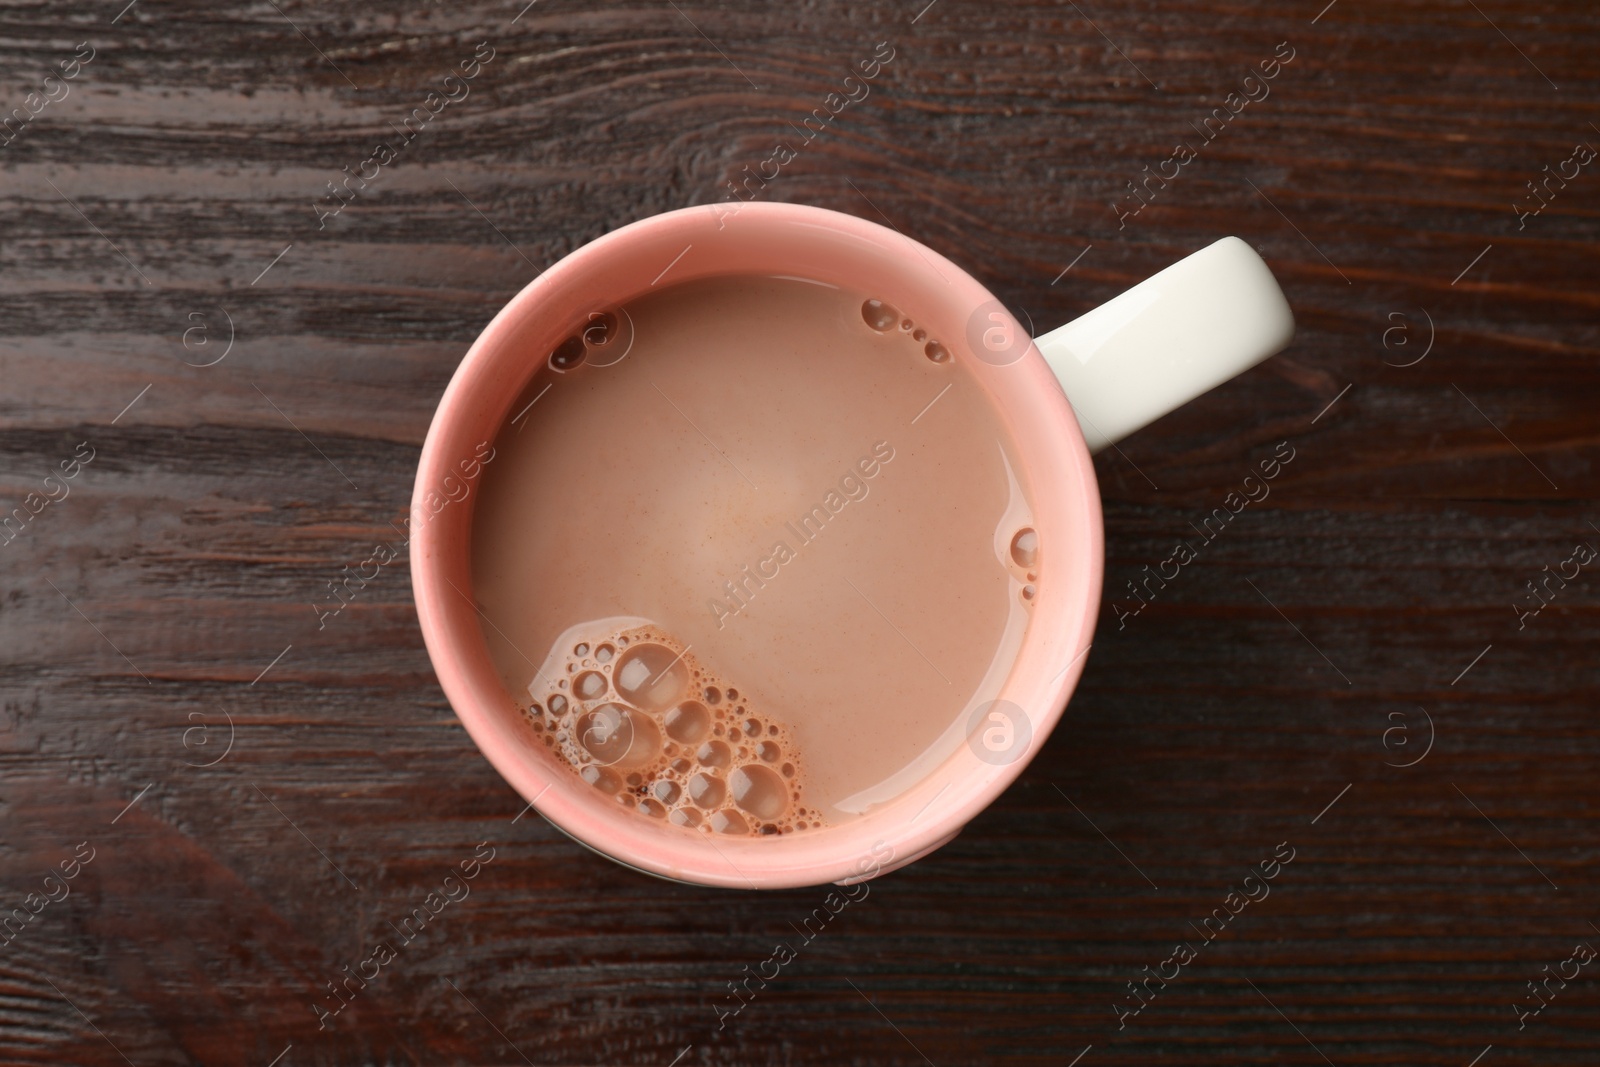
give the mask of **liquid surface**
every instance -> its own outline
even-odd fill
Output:
[[[907,314],[870,297],[798,278],[715,278],[664,289],[605,314],[551,352],[494,443],[474,516],[473,577],[486,642],[508,690],[525,708],[531,738],[596,788],[641,814],[699,832],[777,835],[843,822],[903,794],[965,742],[967,712],[996,695],[1019,648],[1036,588],[1039,545],[1004,430],[989,400],[964,370],[959,339],[933,338]]]

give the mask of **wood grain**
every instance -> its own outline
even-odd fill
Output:
[[[95,856],[0,952],[0,1062],[20,1064],[1070,1064],[1592,1064],[1600,1037],[1600,976],[1588,967],[1519,1031],[1514,1005],[1579,942],[1597,943],[1600,579],[1586,571],[1519,630],[1518,595],[1583,540],[1600,546],[1600,163],[1587,166],[1522,226],[1512,205],[1581,141],[1600,148],[1600,20],[1582,0],[1370,3],[940,1],[683,4],[111,3],[0,8],[0,107],[17,109],[84,40],[95,58],[0,150],[0,494],[11,509],[86,441],[94,460],[0,552],[0,912],[20,906],[82,841]],[[654,882],[595,858],[531,814],[474,749],[433,681],[401,561],[320,631],[312,604],[339,571],[394,535],[433,406],[476,331],[534,274],[589,239],[661,210],[717,200],[743,168],[765,158],[879,40],[897,50],[878,80],[762,194],[884,220],[960,262],[1041,329],[1061,323],[1217,236],[1236,233],[1264,252],[1297,310],[1294,347],[1099,457],[1109,561],[1100,635],[1064,726],[1016,785],[947,849],[872,886],[724,1028],[728,988],[821,900],[820,890],[738,895]],[[313,1004],[481,841],[495,850],[473,885],[322,1031]],[[1283,440],[1297,451],[1281,477],[1126,625],[1127,590]],[[1296,58],[1125,227],[1112,205],[1283,41]],[[351,205],[320,227],[315,204],[483,41],[495,57]],[[1282,841],[1296,851],[1270,888],[1120,1029],[1117,1006]]]

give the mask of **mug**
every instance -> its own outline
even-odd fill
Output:
[[[443,690],[472,739],[513,788],[559,830],[602,856],[649,874],[688,883],[749,889],[856,883],[912,862],[946,843],[1013,781],[1046,741],[1082,672],[1098,613],[1103,575],[1103,528],[1091,454],[1286,347],[1293,333],[1293,316],[1270,270],[1245,242],[1225,237],[1056,330],[1032,339],[1005,307],[953,261],[894,230],[828,209],[780,203],[743,202],[679,209],[629,224],[576,250],[532,281],[501,310],[472,345],[441,399],[421,454],[409,522],[413,589],[422,632]],[[917,786],[846,823],[777,836],[744,838],[705,834],[637,815],[591,787],[537,740],[491,662],[481,627],[491,626],[472,597],[470,485],[515,401],[565,340],[589,327],[597,315],[662,286],[729,274],[797,276],[871,294],[914,315],[933,337],[965,339],[949,348],[994,403],[1013,441],[1041,543],[1061,546],[1039,562],[1036,603],[1016,660],[996,699],[975,708],[952,755]]]

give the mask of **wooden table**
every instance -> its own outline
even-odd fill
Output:
[[[4,505],[27,516],[0,551],[0,892],[13,917],[0,959],[0,1059],[9,1064],[1081,1064],[1595,1064],[1600,1036],[1600,966],[1568,961],[1598,945],[1600,575],[1572,560],[1578,545],[1599,546],[1600,162],[1576,163],[1575,145],[1600,146],[1600,20],[1585,0],[1205,4],[1006,2],[730,4],[211,5],[113,1],[6,8],[0,37],[8,142],[0,151]],[[567,251],[632,219],[722,197],[727,183],[768,157],[881,41],[895,58],[761,194],[892,222],[955,259],[1041,328],[1062,322],[1218,236],[1237,233],[1264,253],[1297,309],[1292,349],[1099,457],[1110,564],[1099,635],[1065,725],[1006,796],[936,856],[877,882],[722,1029],[730,987],[822,900],[822,890],[742,895],[654,882],[592,856],[530,813],[472,746],[437,687],[399,562],[319,629],[327,584],[395,535],[430,414],[465,347],[511,293]],[[456,902],[319,1031],[327,989],[484,841],[493,858]],[[1296,458],[1137,615],[1125,585],[1165,558],[1282,441]],[[477,72],[388,162],[365,162],[462,63]],[[1160,170],[1182,141],[1195,157],[1137,201],[1128,184]],[[327,189],[346,169],[373,178],[343,205]],[[1220,907],[1232,919],[1208,942],[1200,922]],[[1526,584],[1574,567],[1535,601]]]

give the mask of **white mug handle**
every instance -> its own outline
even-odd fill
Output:
[[[1077,415],[1091,453],[1098,451],[1286,348],[1294,333],[1294,317],[1270,269],[1248,244],[1230,236],[1188,256],[1077,319],[1035,340],[1059,381]]]

